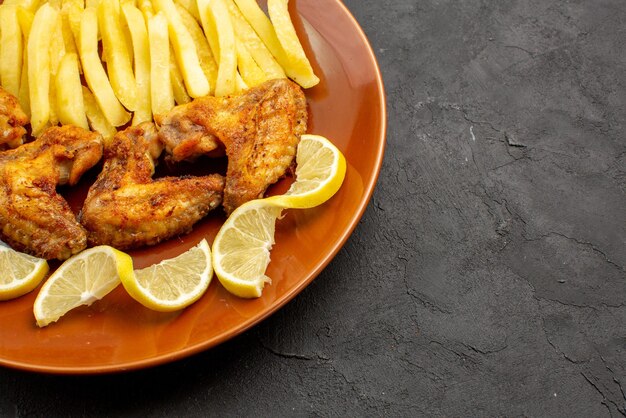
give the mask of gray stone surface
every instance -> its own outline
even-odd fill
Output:
[[[571,1],[543,0],[516,1],[504,0],[346,0],[348,6],[364,28],[379,59],[387,88],[389,115],[388,146],[382,174],[370,206],[352,238],[325,271],[301,295],[262,324],[223,345],[177,363],[121,375],[86,377],[45,376],[0,368],[0,416],[72,416],[111,415],[151,417],[168,416],[538,416],[589,417],[626,415],[626,142],[623,135],[626,115],[626,4],[623,0]]]

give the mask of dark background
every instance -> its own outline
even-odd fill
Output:
[[[358,228],[332,263],[303,293],[266,321],[221,346],[175,363],[125,374],[85,377],[49,376],[0,368],[0,415],[21,417],[114,415],[150,417],[183,416],[572,416],[589,417],[625,415],[626,367],[626,143],[624,136],[626,109],[626,4],[623,0],[568,1],[546,0],[513,1],[501,0],[349,0],[345,2],[367,33],[380,63],[387,90],[389,121],[386,156],[376,192]]]

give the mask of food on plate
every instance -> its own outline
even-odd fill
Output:
[[[335,194],[342,184],[346,170],[345,158],[337,148],[326,138],[315,135],[303,135],[297,150],[298,167],[296,171],[296,179],[286,194],[250,201],[235,209],[216,235],[213,245],[213,266],[220,282],[228,291],[240,297],[249,298],[261,296],[264,285],[272,280],[264,274],[270,260],[270,251],[274,243],[275,222],[280,216],[283,209],[296,208],[309,208],[322,204]]]
[[[285,0],[268,0],[268,17],[254,0],[159,0],[61,1],[9,0],[0,6],[0,84],[0,121],[0,225],[0,237],[17,250],[45,259],[67,259],[43,286],[33,309],[39,326],[46,326],[74,307],[100,299],[121,281],[133,297],[149,308],[166,311],[187,307],[204,293],[212,277],[212,262],[219,262],[219,278],[228,290],[243,297],[259,296],[267,279],[264,274],[273,242],[275,221],[284,209],[316,206],[334,195],[345,175],[345,160],[325,138],[304,135],[307,128],[307,102],[301,87],[310,88],[319,82],[297,36]],[[216,238],[217,255],[213,255],[206,240],[180,256],[132,273],[132,260],[120,250],[152,245],[190,231],[194,225],[221,204],[229,217]],[[226,174],[154,178],[155,166],[165,148],[168,163],[227,156]],[[75,185],[84,173],[99,162],[104,152],[102,170],[90,188],[77,219],[67,203],[56,191],[57,185]],[[262,199],[266,189],[295,168],[297,178],[286,195]],[[21,292],[45,274],[43,264],[24,254],[23,258],[35,263],[27,286],[14,277],[9,280]],[[23,144],[29,119],[33,142]]]
[[[0,150],[7,148],[15,148],[23,143],[23,138],[26,133],[26,129],[24,127],[29,121],[28,117],[22,109],[16,97],[0,87]]]
[[[9,300],[23,295],[33,290],[43,279],[49,270],[48,264],[46,260],[18,252],[4,245],[0,244],[0,300]]]
[[[164,260],[159,263],[146,268],[134,271],[134,275],[122,276],[122,285],[132,297],[143,305],[153,310],[165,312],[180,310],[193,303],[201,297],[209,286],[213,273],[210,248],[208,243],[204,238],[199,244],[176,257]]]
[[[225,147],[228,163],[223,205],[228,215],[245,201],[261,197],[268,187],[282,177],[293,162],[299,138],[306,130],[307,118],[306,101],[304,95],[298,86],[286,79],[279,79],[266,82],[241,94],[222,98],[209,96],[199,98],[188,104],[176,107],[163,118],[159,135],[175,162],[190,159],[215,150],[221,145]]]
[[[104,165],[101,172],[89,190],[82,209],[80,222],[88,232],[88,241],[90,245],[110,245],[122,250],[147,245],[152,245],[174,236],[189,232],[194,224],[221,204],[224,185],[223,177],[217,174],[197,177],[164,177],[152,180],[156,161],[162,150],[155,126],[150,122],[145,122],[140,125],[128,128],[118,133],[105,150]]]
[[[71,310],[82,305],[89,305],[105,296],[118,286],[123,278],[133,274],[133,262],[130,256],[109,246],[98,246],[86,250],[68,259],[47,279],[37,295],[33,308],[33,312],[38,326],[43,327],[57,320]]]
[[[98,1],[67,0],[51,2],[12,0],[0,5],[0,81],[3,87],[18,98],[26,114],[31,117],[31,130],[34,136],[40,135],[46,127],[72,123],[84,127],[85,119],[78,103],[74,103],[74,119],[68,118],[68,110],[58,109],[58,102],[77,96],[76,83],[63,83],[70,70],[74,80],[74,64],[61,67],[66,54],[76,54],[79,59],[77,64],[81,79],[96,99],[99,110],[113,127],[125,126],[134,111],[133,126],[168,112],[177,103],[211,94],[222,96],[233,94],[272,79],[289,77],[305,88],[314,86],[318,81],[299,41],[289,14],[286,0],[268,1],[269,19],[254,0],[144,0],[133,2],[116,0]],[[98,130],[102,125],[90,124],[91,129]],[[170,56],[174,58],[175,66],[170,65]],[[108,137],[108,131],[103,129],[102,134]]]
[[[46,259],[65,259],[86,248],[87,238],[85,230],[78,222],[68,203],[56,192],[56,186],[66,184],[75,185],[83,174],[97,163],[102,155],[102,138],[100,134],[69,125],[67,126],[49,128],[35,141],[22,145],[15,149],[0,152],[0,238],[15,249]]]

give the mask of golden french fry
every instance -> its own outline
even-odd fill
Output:
[[[120,103],[116,96],[108,79],[98,55],[98,43],[97,39],[98,29],[98,21],[96,8],[88,7],[83,10],[81,21],[81,32],[79,40],[80,57],[83,69],[84,76],[90,89],[93,93],[98,104],[110,124],[114,126],[120,126],[125,124],[130,119],[130,115]]]
[[[170,55],[168,29],[167,19],[162,12],[159,12],[148,19],[148,30],[150,57],[151,81],[151,99],[153,116],[156,118],[168,112],[174,107],[174,99],[170,76]]]
[[[219,66],[220,53],[217,29],[213,20],[210,14],[210,0],[197,0],[198,11],[200,18],[199,20],[215,61]]]
[[[232,94],[236,91],[236,68],[237,64],[236,41],[233,27],[227,7],[223,0],[198,0],[199,13],[203,16],[203,26],[207,21],[207,26],[212,26],[216,29],[219,46],[218,73],[215,89],[215,96],[222,96]]]
[[[154,16],[155,12],[151,2],[150,0],[138,0],[138,7],[141,11],[144,16],[145,21],[148,22],[149,18],[153,16]]]
[[[2,3],[8,5],[14,5],[22,7],[34,14],[37,10],[42,2],[41,0],[6,0]]]
[[[253,87],[260,84],[268,79],[263,71],[256,63],[244,43],[237,39],[237,59],[239,72],[248,87]]]
[[[17,10],[18,6],[14,5],[4,4],[0,6],[0,26],[1,30],[0,39],[0,78],[2,87],[14,96],[19,96],[23,58],[23,42],[22,33],[17,14]]]
[[[78,50],[78,44],[80,33],[80,25],[82,13],[84,9],[84,0],[64,0],[62,7],[62,13],[67,21],[69,25],[71,31],[77,48]]]
[[[63,37],[62,25],[62,21],[60,13],[58,13],[54,23],[51,35],[50,50],[50,64],[51,80],[55,79],[59,65],[62,59],[66,53],[65,44]],[[49,94],[50,110],[49,119],[50,125],[54,126],[59,124],[58,113],[56,107],[57,102],[56,97],[56,86],[53,80],[49,85]],[[48,3],[54,6],[55,10],[59,10],[51,3]]]
[[[28,50],[27,45],[31,27],[35,15],[30,11],[20,6],[17,9],[17,15],[24,41],[24,48],[22,60],[22,68],[18,99],[23,110],[28,116],[30,120],[31,116],[28,77]]]
[[[105,145],[110,142],[110,141],[117,132],[117,131],[113,125],[111,125],[100,108],[95,98],[88,88],[82,85],[82,96],[83,98],[86,116],[89,122],[91,129],[100,133],[105,140]]]
[[[70,124],[75,125],[85,129],[89,129],[86,116],[83,98],[81,81],[78,66],[78,58],[76,53],[70,52],[65,55],[61,61],[58,68],[55,81],[56,89],[56,108],[59,120],[63,125]]]
[[[233,24],[233,26],[239,40],[243,42],[259,67],[264,71],[268,79],[282,78],[286,77],[284,70],[272,55],[258,35],[250,25],[232,0],[223,0],[228,8]]]
[[[256,0],[234,0],[241,13],[252,27],[281,66],[285,69],[287,62],[286,56],[270,20],[260,7]]]
[[[191,101],[191,97],[187,93],[185,86],[183,77],[181,72],[174,57],[174,53],[170,44],[170,76],[175,103],[179,105],[182,104],[188,103]]]
[[[210,89],[210,93],[214,93],[214,88],[216,83],[218,71],[218,66],[214,57],[207,39],[204,34],[200,25],[196,19],[182,6],[177,4],[177,8],[184,24],[187,28],[194,42],[200,63],[202,69],[209,82]]]
[[[38,10],[34,17],[28,40],[28,73],[29,95],[31,110],[31,128],[33,136],[38,136],[44,129],[49,122],[50,112],[49,92],[50,88],[50,46],[51,34],[58,15],[58,11],[48,4],[43,4]]]
[[[134,60],[135,79],[137,86],[137,107],[133,116],[132,124],[136,125],[146,121],[152,120],[151,96],[150,81],[150,59],[148,35],[145,21],[141,12],[138,8],[129,3],[122,4],[122,12],[129,28],[132,41]]]
[[[247,90],[249,87],[246,83],[241,76],[239,72],[237,72],[236,75],[236,92],[241,92]]]
[[[72,22],[70,18],[70,8],[68,5],[67,0],[65,0],[61,9],[61,26],[64,44],[66,53],[74,53],[78,55],[77,39],[72,28]],[[80,62],[78,61],[79,68],[79,72],[82,73],[82,69],[80,66]]]
[[[202,70],[193,40],[182,20],[172,0],[153,0],[153,3],[157,10],[164,13],[168,21],[170,40],[173,47],[177,62],[184,79],[186,88],[190,96],[195,98],[207,95],[210,91],[209,81]]]
[[[314,86],[319,83],[319,79],[315,74],[299,40],[288,11],[288,0],[268,0],[268,13],[275,30],[279,41],[285,52],[287,59],[290,63],[289,68],[293,71],[292,76],[294,80],[304,88],[309,88]]]
[[[175,3],[179,6],[183,8],[193,17],[196,22],[198,22],[201,20],[196,0],[175,0]]]
[[[109,79],[112,88],[120,102],[129,110],[135,110],[137,106],[137,87],[132,68],[131,58],[126,38],[122,29],[119,10],[119,2],[116,0],[109,0],[105,1],[101,1],[97,8],[98,22],[101,32],[103,49],[106,60]]]
[[[97,9],[102,0],[85,0],[85,8],[87,8],[92,7]]]

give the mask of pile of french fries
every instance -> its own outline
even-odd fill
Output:
[[[156,120],[177,104],[187,103],[194,98],[211,94],[221,96],[233,94],[271,79],[289,77],[306,89],[319,82],[297,36],[288,11],[288,0],[267,0],[267,15],[254,0],[6,0],[0,7],[0,82],[3,88],[17,97],[24,110],[30,117],[32,135],[37,136],[50,126],[61,124],[71,124],[100,132],[106,138],[111,138],[121,126]]]

